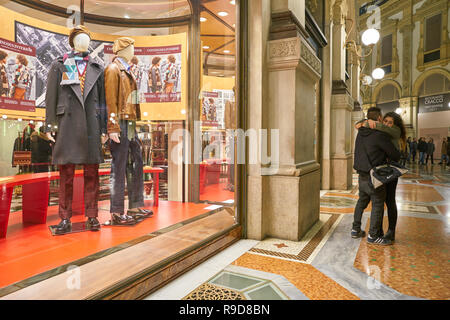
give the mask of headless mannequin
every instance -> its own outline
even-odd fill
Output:
[[[122,50],[117,52],[117,56],[123,59],[127,62],[131,60],[131,59],[134,55],[134,45],[130,45]],[[120,143],[120,133],[110,133],[109,136],[110,139],[117,143]]]
[[[70,174],[72,164],[70,162],[60,166],[61,183],[64,183],[65,189],[60,189],[60,213],[61,221],[55,230],[57,234],[63,234],[71,229],[71,197],[64,196],[61,198],[63,190],[67,190],[71,188],[71,184],[70,179],[73,179],[73,172]],[[92,206],[91,202],[94,203],[98,201],[95,197],[95,192],[93,192],[92,188],[98,188],[98,175],[96,183],[95,174],[92,174],[93,170],[98,171],[98,164],[86,163],[88,164],[83,164],[84,168],[84,180],[85,186],[84,193],[86,202],[86,193],[88,196],[89,208],[85,208],[88,219],[86,225],[90,225],[90,230],[95,231],[100,229],[100,224],[97,219],[97,214],[93,213],[94,208]],[[73,39],[73,52],[76,54],[85,54],[82,56],[87,56],[88,54],[90,42],[90,36],[85,33],[79,33]],[[86,75],[89,65],[88,61],[77,61],[77,68],[81,68],[77,71]],[[46,133],[49,140],[56,143],[51,131]],[[61,214],[61,206],[63,202],[64,211]],[[102,138],[102,142],[106,139],[106,135]],[[87,180],[89,178],[88,187],[86,187]],[[70,210],[70,215],[68,215],[67,210]],[[63,182],[63,176],[65,181],[69,182]],[[67,205],[69,209],[65,208]]]
[[[82,33],[77,35],[73,38],[74,50],[76,52],[83,53],[88,51],[90,43],[90,36],[84,33]],[[53,142],[55,142],[55,141],[51,133],[52,132],[47,132],[46,134],[49,140]],[[106,136],[102,136],[102,144],[104,144],[108,138]]]
[[[111,212],[111,214],[116,215],[120,215],[122,221],[131,221],[138,217],[144,215],[142,216],[146,217],[154,213],[143,208],[136,208],[128,210],[134,217],[129,216],[125,213]],[[117,52],[116,55],[128,63],[134,55],[134,45],[129,45],[129,46]],[[109,138],[116,143],[120,144],[120,133],[110,133]]]

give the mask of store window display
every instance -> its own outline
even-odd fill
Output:
[[[15,103],[0,114],[1,144],[8,151],[1,160],[5,163],[0,180],[13,195],[3,202],[10,207],[9,221],[0,226],[0,236],[5,240],[0,249],[4,251],[25,242],[29,243],[30,256],[13,252],[1,267],[0,288],[28,279],[63,265],[68,265],[85,258],[97,258],[97,252],[115,252],[117,248],[131,249],[148,235],[177,229],[189,223],[202,224],[202,232],[189,234],[188,250],[208,237],[208,241],[233,226],[237,228],[239,222],[227,153],[226,127],[224,122],[225,102],[232,100],[236,66],[234,45],[230,38],[235,32],[229,28],[235,23],[235,6],[226,1],[219,3],[190,3],[186,0],[188,16],[177,19],[166,18],[164,27],[160,16],[153,15],[156,4],[147,3],[146,24],[138,25],[133,14],[116,25],[102,24],[120,4],[110,4],[107,11],[96,9],[94,19],[89,18],[92,9],[87,1],[80,2],[81,26],[73,28],[50,10],[43,12],[36,9],[18,10],[15,2],[0,7],[6,28],[0,28],[0,49],[6,52],[5,66],[7,81],[4,96]],[[23,100],[12,99],[10,95],[19,53],[26,57],[31,77]],[[17,137],[17,150],[23,150],[23,136],[31,148],[30,164],[11,165],[13,146]],[[38,235],[48,243],[66,242],[70,237],[70,250],[65,246],[42,246],[42,241],[32,241]],[[211,11],[226,10],[230,16],[222,19],[201,9],[201,5]],[[208,112],[201,112],[205,90],[211,93],[214,101],[206,99]],[[169,246],[162,249],[170,256],[181,253],[179,247]],[[160,263],[159,258],[150,253],[145,264]],[[37,220],[29,222],[25,219],[30,212],[36,213]],[[7,269],[12,265],[21,271],[13,276]],[[116,267],[108,263],[105,275]],[[24,184],[10,187],[8,180]],[[52,159],[48,159],[48,145],[52,148]],[[198,20],[205,15],[208,21],[199,24]],[[233,237],[239,237],[239,231],[233,231]],[[122,277],[114,275],[114,279],[122,282]],[[225,39],[230,44],[221,49]],[[36,133],[28,125],[34,123]],[[50,5],[62,7],[62,2]],[[11,50],[6,46],[13,46],[19,50]]]
[[[144,209],[144,198],[143,194],[144,188],[143,171],[142,146],[136,131],[136,121],[141,120],[139,97],[136,80],[131,68],[130,61],[134,55],[134,39],[126,37],[122,37],[114,41],[113,52],[116,55],[105,71],[105,85],[106,101],[108,112],[108,132],[110,139],[110,149],[112,157],[111,172],[111,203],[110,210],[113,222],[120,225],[130,225],[135,224],[137,220],[153,216],[153,211]],[[128,201],[129,210],[125,213],[125,177],[127,181]]]
[[[52,163],[59,166],[60,176],[59,203],[59,215],[61,220],[54,232],[60,235],[71,231],[73,188],[75,165],[84,165],[84,192],[85,214],[88,218],[87,223],[88,229],[95,231],[101,229],[98,219],[99,173],[98,175],[99,164],[103,162],[102,147],[102,142],[106,137],[106,117],[104,85],[104,71],[102,66],[89,56],[90,31],[83,26],[77,26],[70,31],[69,42],[72,50],[52,63],[48,77],[46,97],[46,124],[47,136],[49,140],[55,142],[53,152]],[[50,131],[58,131],[56,143]]]

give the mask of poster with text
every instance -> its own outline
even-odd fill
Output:
[[[21,44],[0,38],[0,109],[5,109],[35,112],[36,101],[36,51],[34,47]]]
[[[141,103],[153,103],[176,102],[180,102],[182,90],[181,82],[182,60],[182,45],[171,45],[173,46],[149,47],[135,47],[134,57],[128,62],[130,69],[136,80]],[[111,45],[105,45],[104,52],[105,66],[112,62],[114,56]]]
[[[232,90],[227,90],[213,89],[213,91],[209,92],[204,91],[202,94],[201,117],[202,125],[204,127],[210,127],[220,129],[225,129],[225,119],[226,105],[228,101],[233,103],[234,99],[234,94]]]
[[[57,33],[32,26],[16,21],[15,24],[15,36],[16,42],[22,44],[34,47],[36,52],[35,77],[35,92],[36,106],[44,108],[45,106],[45,97],[47,81],[48,71],[52,62],[61,57],[66,53],[71,51],[72,49],[69,44],[68,36],[63,34]],[[111,43],[94,40],[91,40],[89,47],[90,57],[103,66],[103,47],[106,43]]]
[[[219,127],[218,115],[219,99],[219,93],[215,92],[203,92],[201,116],[202,126],[205,127]]]

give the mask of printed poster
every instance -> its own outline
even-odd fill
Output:
[[[171,46],[149,47],[135,47],[135,55],[129,62],[130,70],[136,80],[140,98],[140,103],[154,103],[177,102],[181,102],[181,97],[182,89],[181,82],[182,60],[182,45],[173,45]],[[104,52],[105,66],[112,62],[114,55],[112,51],[112,45],[105,45]]]
[[[21,44],[0,38],[0,109],[5,109],[35,112],[36,88],[35,74],[36,66],[36,49],[31,46]]]

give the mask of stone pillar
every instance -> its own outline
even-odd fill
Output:
[[[247,129],[257,131],[266,127],[265,123],[266,119],[266,106],[268,99],[267,95],[268,91],[267,86],[267,43],[269,36],[269,30],[271,19],[271,9],[269,0],[248,0],[248,42],[249,57],[251,57],[248,62],[248,102],[247,104],[249,116],[247,120]],[[265,238],[267,233],[267,220],[263,205],[263,196],[265,193],[266,178],[261,175],[261,164],[252,164],[246,163],[248,176],[247,185],[248,188],[246,234],[249,239],[261,240]]]
[[[321,106],[321,146],[322,150],[321,155],[321,189],[326,190],[331,189],[331,110],[332,79],[333,53],[332,40],[333,42],[333,36],[332,27],[333,29],[331,2],[325,2],[325,19],[324,34],[328,41],[328,45],[322,49],[322,73]]]
[[[399,107],[402,109],[401,114],[405,127],[407,131],[407,136],[415,137],[417,132],[417,119],[418,97],[405,97],[400,99],[399,100]]]
[[[332,43],[333,47],[332,82],[331,111],[331,170],[330,189],[345,190],[352,188],[352,128],[351,113],[353,109],[354,102],[347,88],[345,81],[345,50],[344,45],[346,36],[345,29],[345,18],[347,13],[346,2],[343,0],[336,0],[333,9],[333,39]]]
[[[320,79],[321,63],[304,37],[300,36],[292,38],[273,40],[269,43],[269,78],[268,128],[279,130],[279,148],[280,152],[278,170],[275,174],[269,175],[265,196],[263,201],[265,212],[268,218],[267,232],[269,236],[291,240],[298,241],[319,218],[320,196],[320,165],[316,162],[314,148],[315,131],[314,118],[316,106],[316,85]]]

